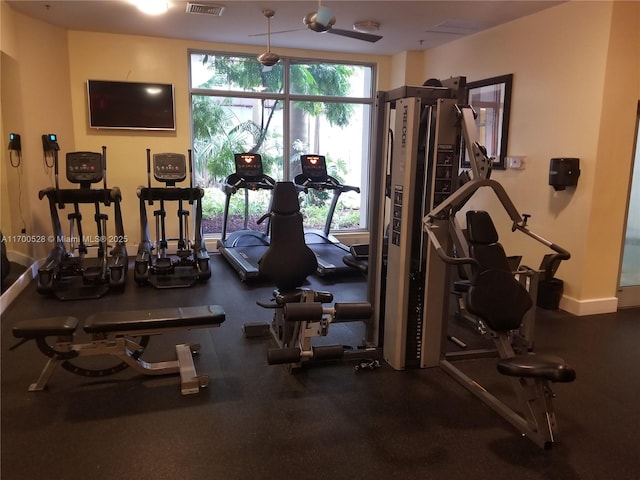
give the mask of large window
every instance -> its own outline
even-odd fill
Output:
[[[366,186],[373,91],[374,69],[372,65],[336,63],[282,59],[275,67],[264,67],[253,57],[193,51],[189,53],[194,165],[196,181],[207,190],[203,201],[205,233],[214,234],[222,232],[222,219],[225,197],[221,187],[225,178],[234,171],[234,153],[253,152],[261,154],[266,174],[277,180],[291,180],[300,172],[299,156],[306,153],[325,155],[329,173],[343,183],[360,187],[362,192],[343,194],[333,219],[332,230],[352,230],[366,228],[367,191]],[[268,210],[270,195],[268,191],[256,191],[246,195],[234,195],[231,202],[228,232],[243,228],[259,228],[254,222]],[[311,192],[300,197],[306,228],[323,228],[332,196],[326,192]],[[250,214],[248,224],[243,221],[246,205]]]

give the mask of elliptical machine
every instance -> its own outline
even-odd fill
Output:
[[[147,187],[139,187],[136,192],[140,202],[140,222],[141,238],[135,262],[134,279],[139,284],[149,283],[156,288],[166,288],[189,287],[198,282],[207,281],[211,276],[209,257],[202,231],[202,199],[205,193],[202,188],[193,186],[193,178],[191,150],[188,150],[189,187],[176,187],[176,183],[184,181],[187,176],[187,159],[184,154],[174,153],[159,153],[151,155],[151,150],[147,148]],[[177,213],[179,234],[177,238],[166,238],[166,212],[165,205],[166,201],[178,201]],[[155,242],[151,241],[147,216],[147,206],[153,206],[155,201],[159,202],[159,209],[152,211],[155,218]],[[189,229],[190,210],[185,208],[185,202],[192,206],[194,217],[194,240],[190,240]],[[153,162],[153,177],[166,185],[162,187],[151,187],[151,168]],[[169,253],[169,243],[172,241],[176,242],[176,249],[174,253]]]
[[[128,259],[120,205],[121,193],[118,187],[107,188],[106,173],[106,147],[102,146],[102,153],[94,152],[69,152],[66,156],[66,177],[69,182],[79,184],[79,189],[59,189],[58,142],[53,152],[54,163],[55,186],[44,189],[39,192],[39,200],[48,197],[54,237],[54,246],[43,265],[38,270],[37,291],[43,294],[54,294],[58,299],[65,300],[100,298],[110,290],[122,291],[125,286]],[[80,204],[94,204],[95,236],[88,236],[83,229]],[[65,204],[73,204],[73,212],[67,215],[70,224],[68,237],[64,234],[59,217],[59,210],[65,209]],[[108,215],[101,211],[101,206],[113,207],[115,234],[110,236],[107,227]],[[97,257],[87,257],[88,250],[91,246],[97,248]],[[102,181],[103,189],[92,189],[91,185]]]

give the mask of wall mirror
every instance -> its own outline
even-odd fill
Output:
[[[510,106],[513,74],[509,74],[467,83],[467,103],[473,107],[477,115],[475,120],[478,133],[478,142],[486,147],[488,156],[493,158],[492,169],[504,169],[506,164],[505,158],[507,150]],[[470,168],[469,158],[465,154],[462,164],[462,168]]]

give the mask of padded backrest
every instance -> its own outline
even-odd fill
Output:
[[[469,255],[480,263],[479,272],[491,269],[496,269],[510,272],[511,270],[506,254],[502,246],[498,241],[498,234],[491,218],[486,211],[473,210],[467,212],[466,216],[467,224],[467,234],[469,242]]]
[[[467,235],[469,242],[469,255],[480,263],[476,269],[467,296],[467,309],[473,314],[479,316],[494,332],[504,332],[519,328],[525,314],[532,306],[532,300],[526,288],[515,279],[507,257],[503,248],[498,241],[498,234],[491,218],[487,211],[467,211]]]
[[[292,182],[277,182],[274,190],[271,217],[270,221],[271,229],[270,245],[259,261],[259,273],[274,282],[277,288],[283,291],[292,290],[302,285],[308,275],[312,274],[317,269],[317,260],[315,254],[305,243],[302,216],[300,212],[297,190]]]
[[[468,311],[482,319],[490,329],[496,332],[505,332],[519,328],[526,313],[533,305],[531,297],[527,291],[514,277],[511,273],[500,270],[487,270],[479,274],[468,290],[466,304]]]

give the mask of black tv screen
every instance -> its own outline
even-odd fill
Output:
[[[165,130],[175,130],[174,95],[174,87],[170,84],[113,81],[95,80],[87,80],[90,128]]]

